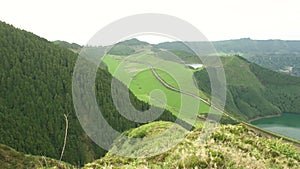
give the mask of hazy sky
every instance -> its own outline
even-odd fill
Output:
[[[0,19],[15,26],[32,32],[49,40],[62,40],[84,44],[99,30],[108,24],[126,16],[143,13],[159,13],[172,15],[185,20],[197,27],[209,40],[217,40],[234,39],[248,37],[255,39],[275,39],[300,40],[300,0],[146,0],[109,0],[105,1],[97,0],[81,0],[83,1],[70,0],[1,0],[0,11]],[[159,39],[148,39],[153,43],[159,41]]]

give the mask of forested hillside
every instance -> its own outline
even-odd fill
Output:
[[[230,57],[223,57],[222,60],[225,72],[227,84],[227,96],[225,108],[229,112],[243,119],[249,119],[271,115],[279,114],[285,112],[299,113],[300,109],[298,105],[300,105],[300,78],[272,71],[261,67],[254,63],[251,63],[239,56],[232,56]],[[199,88],[207,93],[210,93],[210,83],[208,75],[205,69],[194,73],[197,80]]]
[[[89,161],[103,156],[106,152],[93,143],[83,131],[76,116],[73,106],[71,84],[73,69],[78,55],[71,51],[56,45],[31,33],[13,27],[0,21],[0,85],[0,143],[8,145],[19,151],[31,154],[42,155],[58,159],[62,149],[65,127],[64,114],[69,115],[69,127],[66,147],[63,160],[78,165],[82,165]],[[96,86],[96,97],[103,115],[109,123],[117,130],[121,132],[140,125],[128,120],[118,113],[113,104],[111,96],[110,85],[112,77],[106,70],[99,69],[97,73]],[[140,110],[148,109],[148,105],[138,100],[130,93],[131,101],[136,108]],[[164,114],[157,120],[168,120],[172,121],[177,119],[165,110]],[[119,82],[120,89],[127,88]]]
[[[107,151],[102,149],[94,143],[83,130],[76,116],[72,99],[72,77],[80,46],[59,41],[52,43],[29,32],[23,31],[5,23],[0,22],[0,99],[0,144],[7,145],[23,153],[50,157],[58,160],[62,150],[65,133],[65,122],[64,115],[68,115],[69,125],[66,148],[62,160],[77,166],[81,166],[105,155]],[[299,78],[290,76],[265,69],[238,56],[222,58],[228,84],[226,110],[238,118],[246,120],[261,116],[290,112],[299,113],[300,97]],[[113,128],[120,132],[129,131],[143,124],[130,121],[121,115],[116,109],[112,99],[111,88],[111,82],[113,78],[104,65],[103,67],[98,69],[95,82],[96,99],[104,117]],[[157,46],[153,48],[150,44],[133,39],[119,43],[109,52],[124,56],[147,49],[156,52],[160,50]],[[16,157],[20,157],[20,160],[8,162],[6,157],[0,154],[0,162],[4,162],[8,166],[18,164],[30,166],[36,159],[16,153],[11,149],[1,145],[0,148]],[[201,90],[205,92],[210,98],[210,83],[207,73],[204,69],[194,73]],[[179,47],[175,50],[171,50],[171,52],[189,62],[194,62],[196,56],[185,51]],[[135,108],[142,111],[149,109],[149,105],[137,99],[130,91],[129,98]],[[119,100],[125,100],[127,87],[117,80],[116,84]],[[155,120],[175,121],[176,117],[169,112],[165,110],[161,116]],[[130,111],[129,107],[123,103],[124,111]],[[105,161],[99,162],[106,165]],[[181,121],[182,125],[188,125]],[[108,134],[102,137],[109,137]]]

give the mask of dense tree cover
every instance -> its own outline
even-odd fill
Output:
[[[273,54],[256,55],[252,56],[246,56],[249,61],[256,63],[268,69],[282,72],[296,76],[300,76],[300,54],[289,53],[285,54],[275,54],[271,53]]]
[[[300,78],[298,77],[291,76],[281,73],[275,73],[272,71],[264,68],[260,68],[259,66],[255,64],[251,64],[250,67],[251,70],[265,87],[263,95],[274,105],[276,106],[283,112],[300,113],[300,107],[299,109],[300,101]]]
[[[17,29],[4,23],[0,22],[0,96],[0,143],[8,145],[22,152],[38,155],[43,155],[58,159],[62,148],[65,127],[64,114],[69,114],[69,128],[67,142],[63,160],[78,165],[82,165],[89,161],[103,156],[106,152],[91,141],[87,135],[83,132],[75,113],[72,100],[72,75],[77,55],[69,50],[60,47],[31,33]],[[106,70],[98,69],[96,81],[96,92],[97,100],[106,120],[117,130],[122,131],[141,125],[128,120],[118,113],[114,106],[111,96],[110,85],[112,77]],[[150,106],[138,100],[130,92],[129,94],[133,105],[140,110],[145,110]],[[158,120],[166,120],[173,121],[177,118],[165,111]],[[125,89],[125,86],[119,82],[120,90]]]
[[[231,57],[226,57],[222,58],[227,82],[227,90],[226,103],[225,107],[227,111],[242,119],[249,119],[257,117],[288,112],[300,113],[300,109],[298,105],[300,105],[300,78],[272,71],[261,67],[253,63],[251,63],[238,56]],[[199,88],[204,91],[209,95],[211,93],[209,77],[206,69],[194,73],[199,87]]]

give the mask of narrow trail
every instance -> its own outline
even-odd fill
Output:
[[[244,125],[250,130],[254,131],[254,132],[259,134],[265,137],[270,138],[277,138],[282,139],[282,140],[291,144],[292,144],[297,147],[298,152],[300,153],[300,141],[295,140],[269,131],[263,129],[253,125],[247,122],[239,120],[222,110],[212,104],[208,101],[192,93],[178,89],[172,86],[162,79],[159,75],[155,70],[153,66],[149,63],[145,63],[143,62],[126,59],[121,60],[127,62],[128,62],[141,64],[149,66],[150,69],[152,73],[155,77],[162,85],[171,90],[176,92],[190,96],[206,104],[212,108],[226,116],[235,121]]]
[[[202,98],[195,94],[185,91],[178,89],[170,85],[161,78],[155,70],[151,64],[150,67],[151,71],[158,81],[162,84],[167,88],[176,92],[190,96],[206,104],[217,111],[220,112],[226,116],[236,121],[238,120],[228,114],[217,107],[213,105],[208,101]]]

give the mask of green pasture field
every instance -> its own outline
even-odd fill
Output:
[[[141,100],[156,106],[163,107],[164,100],[166,103],[165,108],[170,111],[175,115],[183,118],[194,119],[195,115],[203,113],[208,113],[211,107],[193,97],[178,93],[169,89],[159,82],[152,73],[149,65],[152,65],[159,76],[167,83],[171,86],[198,95],[202,98],[206,98],[206,96],[199,90],[195,87],[192,78],[193,72],[184,65],[174,62],[168,61],[158,58],[149,50],[141,53],[125,56],[107,55],[103,57],[103,61],[108,67],[108,71],[115,77],[121,81]],[[160,94],[150,95],[154,91],[158,91]]]

